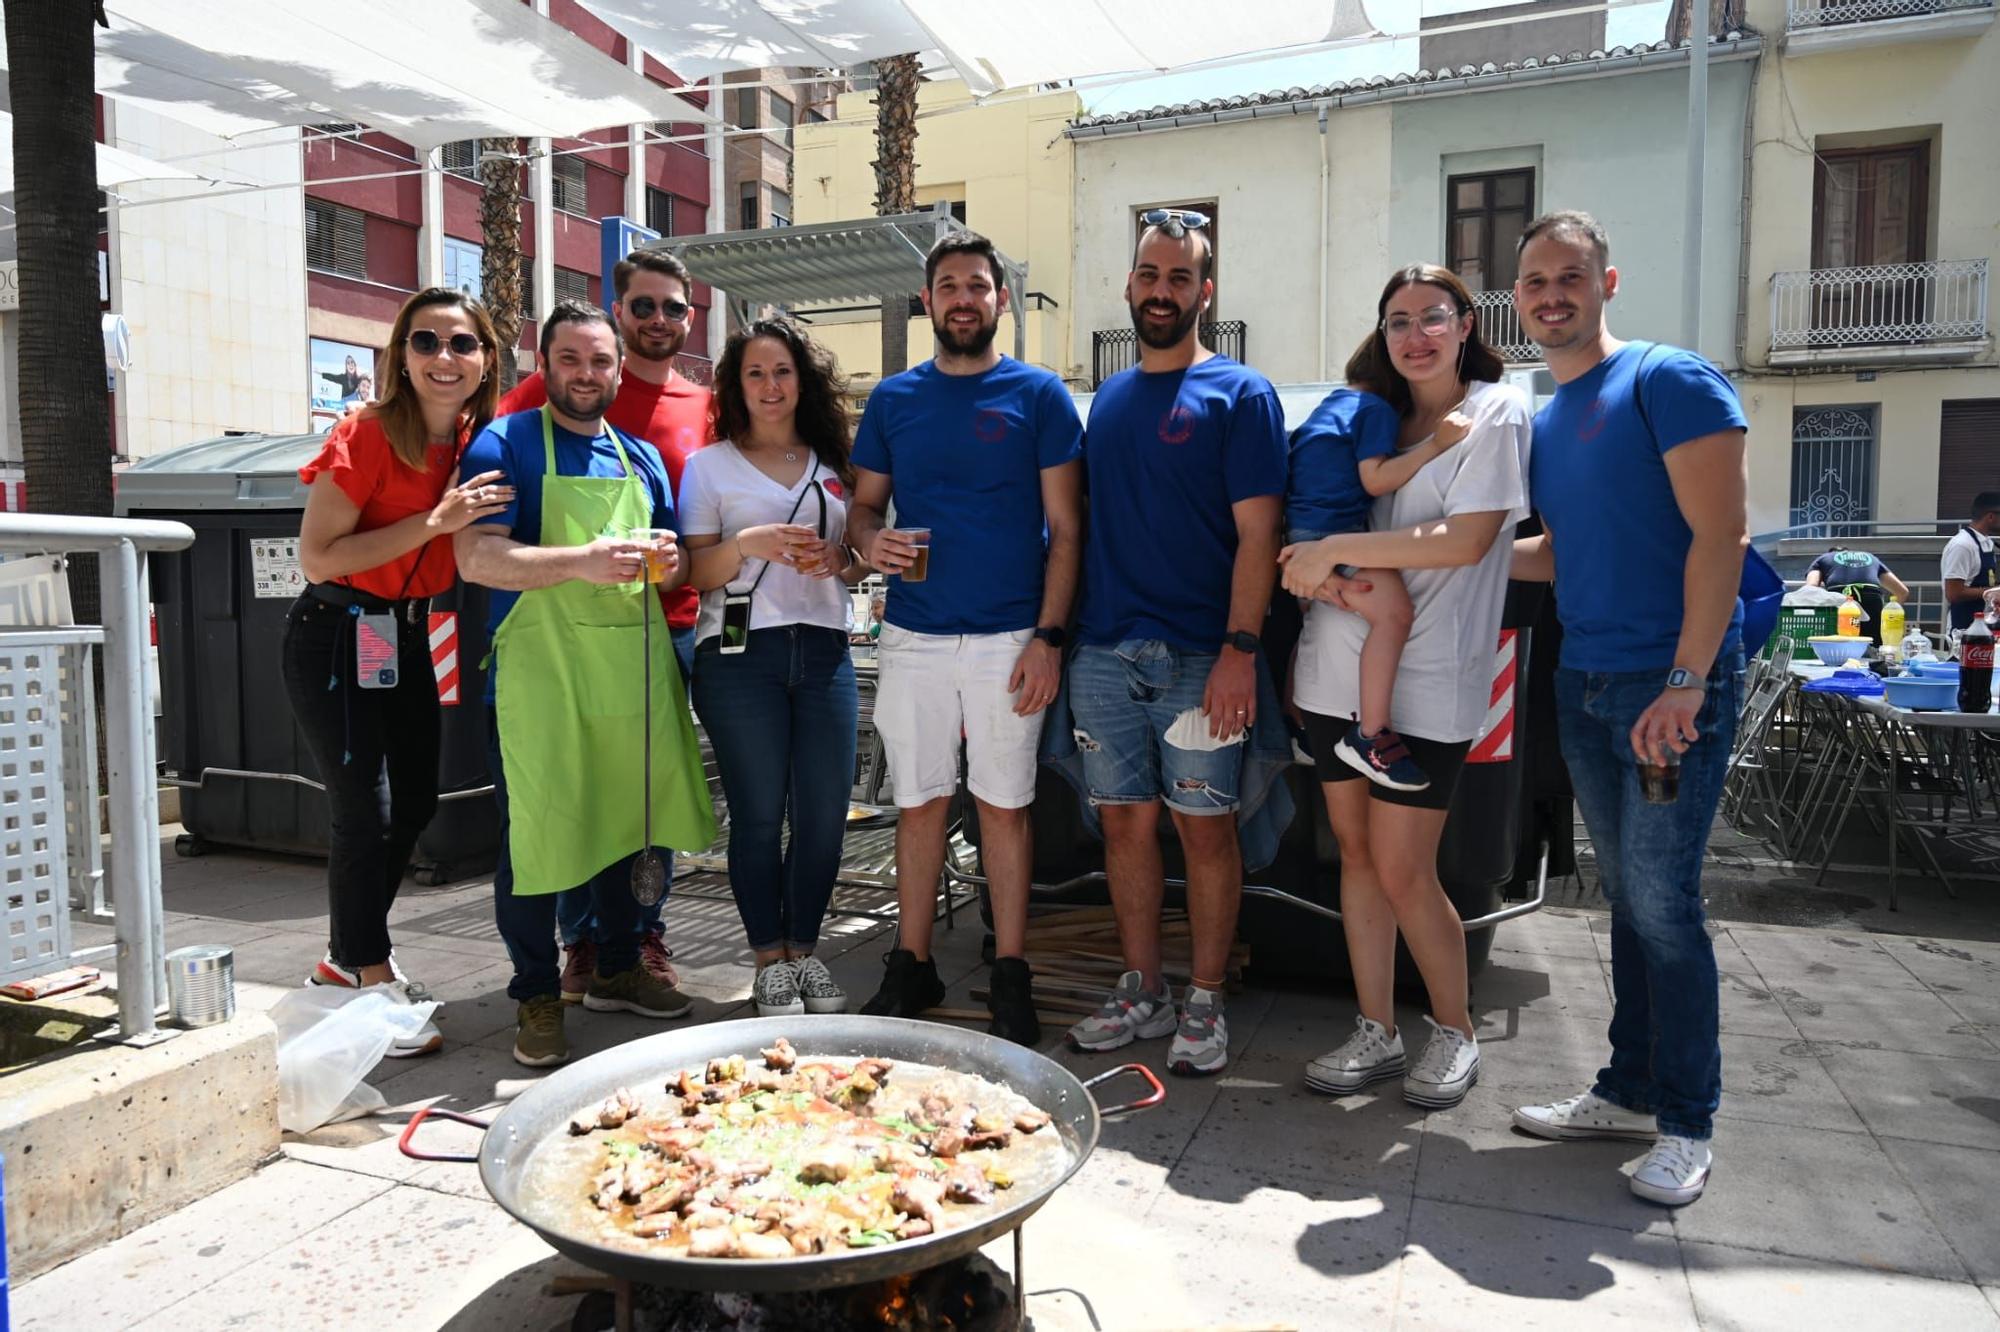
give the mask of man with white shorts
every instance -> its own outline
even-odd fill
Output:
[[[958,786],[960,740],[966,749],[966,784],[978,808],[983,868],[990,888],[996,956],[989,989],[990,1033],[1028,1045],[1041,1039],[1024,951],[1041,712],[1056,698],[1081,556],[1081,423],[1068,392],[1055,374],[1002,356],[992,343],[1009,296],[992,242],[967,232],[941,238],[927,256],[925,301],[938,341],[934,359],[883,381],[869,398],[852,454],[859,475],[849,517],[849,536],[875,568],[893,577],[881,631],[875,724],[882,737],[897,806],[898,945],[887,955],[884,983],[862,1012],[911,1017],[941,1002],[946,989],[929,954],[938,885],[945,864],[947,807]],[[897,527],[885,525],[893,498]]]

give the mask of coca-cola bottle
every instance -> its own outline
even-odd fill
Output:
[[[1985,714],[1991,709],[1993,672],[1995,652],[1995,637],[1985,612],[1975,615],[1961,636],[1958,710],[1967,713]]]

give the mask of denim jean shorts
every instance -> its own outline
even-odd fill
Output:
[[[1218,654],[1187,652],[1157,640],[1129,640],[1113,646],[1081,646],[1070,664],[1070,695],[1077,742],[1092,803],[1098,805],[1143,803],[1161,799],[1178,812],[1193,815],[1231,814],[1237,805],[1245,743],[1241,737],[1226,743],[1211,740],[1201,710],[1206,684]]]

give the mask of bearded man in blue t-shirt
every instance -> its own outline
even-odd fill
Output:
[[[1089,519],[1077,652],[1070,666],[1069,690],[1085,784],[1100,818],[1126,973],[1096,1013],[1070,1028],[1072,1046],[1101,1051],[1173,1032],[1167,1067],[1182,1075],[1214,1075],[1228,1062],[1222,988],[1241,895],[1242,866],[1236,819],[1248,730],[1255,721],[1260,634],[1273,586],[1288,460],[1282,410],[1265,377],[1200,345],[1198,323],[1214,298],[1212,237],[1201,213],[1161,209],[1146,213],[1125,293],[1140,346],[1139,364],[1107,380],[1093,401],[1085,448]],[[1160,917],[1164,881],[1157,827],[1165,802],[1186,857],[1192,980],[1178,1013],[1161,970]]]
[[[1564,638],[1556,683],[1560,740],[1611,908],[1613,1015],[1608,1032],[1613,1054],[1590,1090],[1563,1101],[1518,1109],[1513,1123],[1528,1133],[1561,1140],[1602,1137],[1654,1142],[1630,1183],[1636,1196],[1671,1206],[1699,1198],[1711,1169],[1710,1137],[1721,1090],[1717,967],[1705,924],[1699,877],[1734,738],[1744,661],[1740,596],[1747,537],[1745,420],[1732,385],[1707,361],[1688,350],[1612,338],[1603,311],[1619,287],[1603,228],[1586,213],[1557,212],[1536,220],[1522,233],[1515,299],[1525,330],[1543,349],[1559,390],[1535,420],[1530,492],[1547,534],[1517,544],[1514,577],[1553,581]]]

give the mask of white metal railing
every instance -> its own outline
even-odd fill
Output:
[[[108,874],[115,923],[120,1039],[141,1042],[158,1038],[157,1011],[164,994],[164,946],[157,786],[154,771],[155,740],[147,687],[148,637],[146,552],[184,549],[194,542],[193,530],[177,522],[0,513],[0,552],[55,554],[90,552],[98,556],[103,620],[107,781],[111,846]]]
[[[1982,258],[1775,273],[1771,285],[1771,348],[1909,345],[1980,340],[1988,332],[1989,261]]]
[[[1522,328],[1511,288],[1473,293],[1480,333],[1485,342],[1506,362],[1534,362],[1542,359],[1541,349],[1527,337]]]
[[[1787,0],[1787,27],[1794,32],[1876,20],[1922,16],[1993,7],[1993,0]]]

